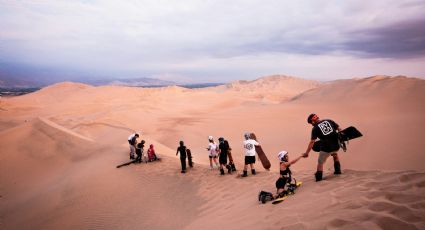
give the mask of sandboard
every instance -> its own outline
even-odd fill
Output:
[[[227,164],[231,167],[231,171],[236,171],[236,169],[233,159],[231,150],[233,149],[229,148],[228,151],[229,164]]]
[[[191,169],[193,166],[192,156],[191,151],[192,150],[188,149],[186,151],[188,160],[188,164]]]
[[[138,161],[137,159],[130,161],[117,166],[115,167],[117,168],[124,167],[122,166],[127,166]]]
[[[276,204],[280,203],[286,199],[287,197],[288,199],[288,195],[285,196],[280,198],[278,198],[272,201],[272,204]]]
[[[279,198],[276,199],[272,201],[272,204],[276,204],[280,203],[285,200],[285,199],[289,197],[289,195],[286,195],[286,196]],[[301,186],[302,184],[302,182],[298,181],[297,180],[296,185],[297,188]]]
[[[269,170],[271,166],[271,164],[266,155],[261,146],[255,146],[255,149],[260,160],[263,166],[266,170]],[[251,132],[250,137],[258,142],[258,141],[255,134]]]
[[[341,135],[339,135],[341,143],[342,142],[347,141],[363,136],[360,131],[358,131],[355,127],[351,126],[345,129],[340,132]],[[312,150],[316,152],[320,152],[321,142],[320,140],[319,140],[314,143]]]
[[[357,138],[363,136],[361,132],[356,129],[355,127],[351,126],[345,129],[340,132],[341,134],[341,139],[342,141],[346,141]]]

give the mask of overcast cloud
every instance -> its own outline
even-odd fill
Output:
[[[178,1],[102,0],[68,1],[50,0],[28,1],[14,1],[0,0],[0,69],[7,69],[10,73],[19,68],[49,69],[70,73],[69,78],[81,75],[92,77],[110,76],[126,78],[133,77],[153,77],[184,82],[223,82],[238,79],[250,79],[273,74],[283,74],[312,79],[326,80],[380,74],[425,77],[425,1],[411,0],[337,1],[245,1],[204,0]]]

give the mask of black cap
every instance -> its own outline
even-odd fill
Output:
[[[307,119],[307,121],[310,125],[312,122],[312,118],[317,115],[313,113],[309,115]]]

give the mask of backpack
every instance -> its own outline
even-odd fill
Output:
[[[272,193],[263,191],[260,191],[259,196],[258,194],[258,198],[259,202],[263,203],[263,204],[267,202],[265,201],[269,201],[273,200],[273,196]]]

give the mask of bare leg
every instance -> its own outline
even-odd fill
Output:
[[[218,169],[219,165],[217,161],[217,158],[215,156],[214,160],[215,164],[217,167]]]

